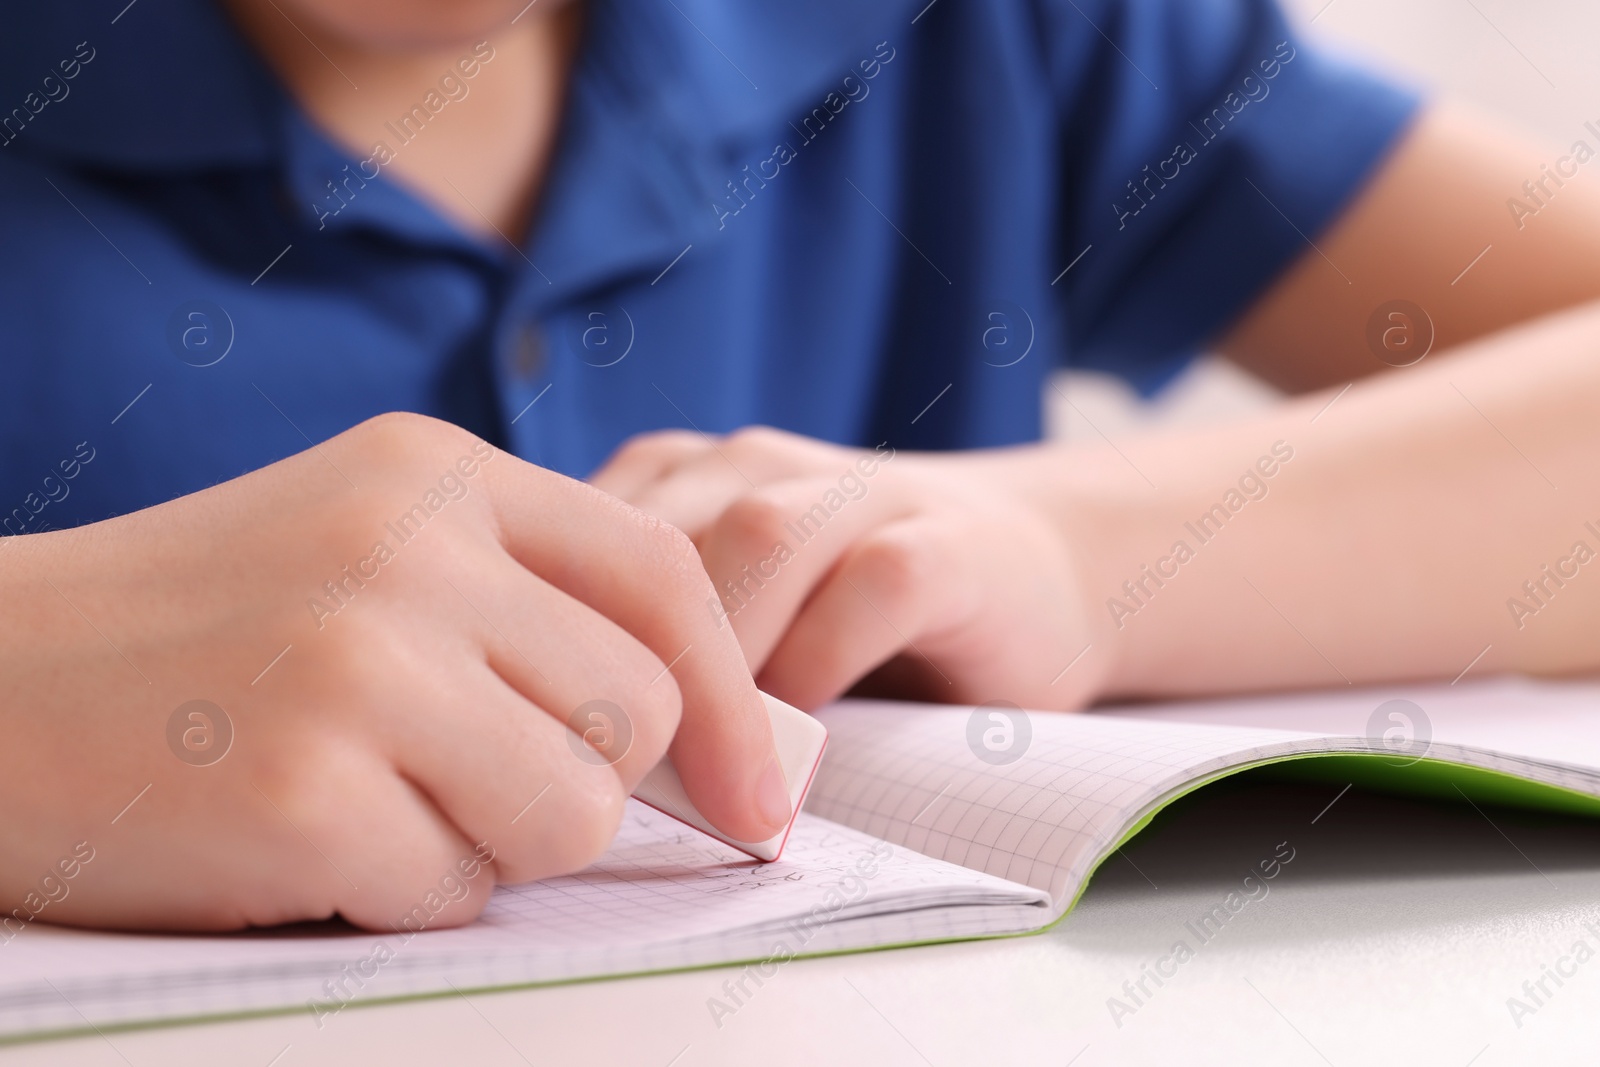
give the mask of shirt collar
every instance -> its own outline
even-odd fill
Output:
[[[817,105],[860,60],[870,58],[875,41],[910,30],[909,14],[916,0],[888,0],[867,4],[850,0],[592,0],[589,16],[598,46],[592,52],[596,80],[605,79],[632,110],[674,120],[668,125],[690,141],[723,142],[766,129]]]
[[[85,42],[95,56],[68,85],[69,93],[23,132],[29,144],[75,158],[114,167],[175,169],[262,161],[279,147],[285,92],[213,0],[75,0],[70,4],[28,4],[9,14],[0,47],[0,100],[7,109],[41,86]],[[735,4],[723,0],[591,0],[583,68],[610,102],[642,115],[669,120],[685,144],[735,139],[820,99],[907,10],[916,0],[861,4],[856,0],[768,0]]]
[[[712,205],[754,141],[821,105],[877,43],[909,32],[914,0],[614,0],[587,0],[585,38],[573,77],[562,136],[546,184],[528,258],[541,269],[531,280],[540,304],[624,269],[660,267],[716,223]],[[0,49],[0,108],[21,102],[85,42],[93,52],[59,102],[49,103],[5,150],[43,153],[97,168],[144,173],[271,165],[282,167],[293,186],[319,190],[335,169],[328,150],[278,81],[213,0],[76,0],[71,4],[28,4],[10,15]],[[447,227],[408,196],[372,195],[342,223],[381,226],[388,215],[398,236],[448,241]],[[596,241],[596,219],[606,232]]]
[[[908,34],[917,0],[759,0],[588,0],[585,46],[574,78],[561,145],[548,177],[530,254],[554,286],[531,285],[536,301],[558,301],[572,292],[634,270],[654,276],[693,244],[713,240],[719,227],[715,205],[744,165],[774,150],[770,138],[786,136],[791,124],[845,89],[842,80],[874,55],[875,43]]]

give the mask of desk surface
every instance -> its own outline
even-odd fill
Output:
[[[0,1048],[0,1064],[305,1066],[315,1064],[618,1064],[672,1067],[731,1063],[896,1065],[1210,1063],[1490,1065],[1597,1061],[1600,1051],[1600,825],[1500,810],[1431,804],[1351,790],[1331,805],[1338,787],[1248,781],[1214,786],[1162,818],[1101,871],[1076,910],[1052,932],[1030,937],[789,962],[718,1026],[707,1004],[738,971],[725,969],[346,1010],[318,1030],[308,1014]],[[1266,896],[1247,903],[1207,941],[1195,933],[1199,918],[1240,886],[1248,867],[1272,855],[1282,841],[1295,851]],[[1506,1001],[1515,995],[1534,1009],[1515,1020]],[[1535,1003],[1522,988],[1543,978],[1548,994]],[[1193,951],[1181,961],[1168,953],[1179,939]],[[1132,1009],[1113,1020],[1112,996]],[[1558,987],[1544,968],[1568,971]],[[1595,955],[1571,955],[1581,939]]]

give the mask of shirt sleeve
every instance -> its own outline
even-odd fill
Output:
[[[1038,0],[1048,74],[1061,105],[1059,251],[1063,266],[1082,255],[1057,281],[1066,307],[1069,366],[1114,372],[1148,395],[1170,380],[1196,351],[1228,327],[1278,274],[1304,253],[1366,182],[1406,127],[1416,108],[1416,96],[1298,41],[1272,0]]]

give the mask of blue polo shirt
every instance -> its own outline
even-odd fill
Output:
[[[1262,0],[591,0],[553,163],[530,232],[487,240],[465,232],[393,179],[384,164],[472,101],[471,85],[494,50],[469,44],[367,153],[341,150],[299,109],[219,9],[206,0],[77,0],[8,11],[0,44],[0,516],[8,533],[66,527],[155,504],[261,467],[386,410],[412,410],[451,420],[532,461],[578,476],[593,470],[625,436],[668,426],[720,432],[759,422],[838,442],[936,449],[1004,445],[1038,437],[1044,376],[1059,365],[1109,369],[1149,392],[1237,316],[1358,191],[1409,119],[1413,99],[1303,45]]]

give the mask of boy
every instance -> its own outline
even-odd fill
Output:
[[[1464,116],[1433,109],[1312,52],[1259,0],[717,3],[314,0],[119,2],[16,14],[0,47],[7,365],[0,586],[5,595],[0,895],[38,918],[83,925],[216,929],[329,917],[381,930],[469,860],[483,887],[579,869],[606,847],[631,787],[669,750],[700,810],[732,836],[761,839],[790,815],[754,684],[809,708],[855,686],[951,701],[1071,708],[1102,697],[1367,681],[1483,670],[1592,670],[1598,597],[1580,577],[1600,540],[1591,444],[1600,317],[1574,307],[1600,294],[1600,210],[1568,156],[1553,169]],[[1208,343],[1297,394],[1365,379],[1223,429],[1095,448],[1034,445],[1051,359],[1112,370],[1151,391]],[[71,855],[75,889],[47,904],[31,888]],[[478,892],[435,921],[467,922],[488,896]]]

